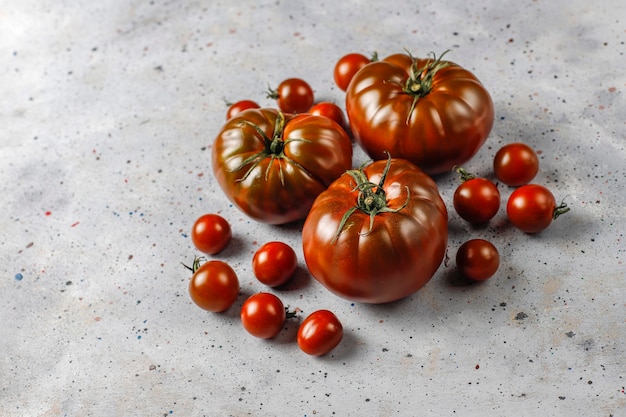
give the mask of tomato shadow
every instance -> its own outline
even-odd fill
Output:
[[[295,291],[300,290],[308,286],[311,280],[311,277],[307,269],[299,265],[298,265],[291,278],[285,283],[279,286],[275,287],[275,290],[283,292]]]

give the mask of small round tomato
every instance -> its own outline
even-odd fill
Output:
[[[236,273],[227,263],[217,260],[211,260],[199,266],[197,259],[194,263],[194,273],[190,281],[189,288],[189,293],[193,302],[203,309],[212,312],[221,312],[227,310],[235,301],[239,293],[239,282]]]
[[[510,221],[515,227],[524,232],[530,234],[539,232],[547,228],[556,218],[570,210],[565,203],[557,204],[554,195],[546,187],[535,184],[528,184],[520,187],[513,192],[510,196],[507,203],[507,214]]]
[[[275,287],[286,283],[293,275],[297,267],[297,257],[295,251],[288,245],[282,242],[275,241],[266,243],[255,252],[252,263],[253,271],[256,278],[262,283],[271,287]]]
[[[259,104],[251,100],[241,100],[229,105],[226,115],[226,120],[229,120],[243,111],[249,109],[253,108],[257,109],[260,108]]]
[[[457,188],[454,194],[453,199],[454,208],[461,218],[473,224],[480,224],[485,223],[495,216],[499,209],[500,205],[500,194],[496,185],[491,181],[485,178],[478,178],[462,169],[457,170],[461,175],[462,182]]]
[[[495,246],[489,241],[482,239],[474,239],[466,242],[458,249],[456,256],[456,266],[460,273],[467,278],[474,281],[484,281],[492,277],[496,272],[499,266],[499,254]]]
[[[504,146],[498,150],[494,158],[493,166],[496,177],[503,183],[510,186],[519,186],[529,183],[536,175],[539,169],[539,159],[535,151],[529,146],[523,143],[511,143]]]
[[[345,55],[338,60],[334,68],[333,76],[336,84],[341,90],[346,91],[350,82],[355,74],[363,67],[373,61],[364,55],[357,53],[350,53]]]
[[[198,218],[193,225],[191,232],[191,238],[194,245],[201,252],[211,255],[216,254],[223,250],[228,244],[232,237],[232,233],[231,228],[226,219],[216,214],[205,214]]]
[[[335,314],[327,310],[318,310],[309,315],[302,323],[299,328],[297,336],[297,341],[299,346],[302,351],[310,355],[318,356],[326,354],[336,347],[342,339],[343,335],[343,326]]]
[[[299,78],[290,78],[281,82],[275,90],[270,89],[268,93],[268,98],[275,99],[280,110],[287,113],[305,113],[310,109],[314,102],[314,93],[310,85],[305,81]]]
[[[337,122],[340,126],[345,127],[345,119],[344,114],[340,107],[334,103],[330,102],[319,102],[312,107],[309,111],[310,114],[315,115],[326,117]]]
[[[286,310],[281,300],[273,294],[262,292],[253,295],[245,301],[242,307],[240,316],[243,326],[247,332],[256,337],[266,339],[272,338],[278,334],[281,330],[287,317]]]

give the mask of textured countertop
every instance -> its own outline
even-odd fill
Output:
[[[622,1],[427,1],[343,2],[110,0],[106,1],[0,0],[0,352],[0,416],[626,416],[626,350],[625,229],[626,3]],[[497,276],[480,285],[456,285],[453,260],[440,268],[430,283],[412,297],[386,305],[361,305],[336,298],[307,274],[300,241],[301,223],[275,227],[254,222],[230,205],[213,179],[209,157],[211,143],[224,122],[227,101],[251,98],[266,106],[274,104],[263,95],[267,87],[290,77],[304,78],[313,86],[318,100],[330,100],[344,106],[344,94],[334,84],[331,71],[338,57],[350,52],[392,54],[406,49],[419,56],[450,49],[447,58],[473,71],[491,93],[497,116],[488,142],[464,168],[492,178],[491,162],[496,150],[505,143],[523,140],[540,152],[541,170],[534,181],[546,185],[572,209],[541,234],[528,236],[508,225],[504,208],[486,227],[470,227],[451,210],[451,199],[458,180],[453,172],[436,178],[443,198],[450,209],[450,254],[468,238],[485,237],[499,248],[502,260]],[[290,323],[275,340],[257,340],[243,331],[237,313],[246,296],[265,288],[253,278],[250,261],[255,250],[269,240],[283,240],[295,248],[301,263],[293,284],[276,293],[288,304],[308,312],[321,308],[332,309],[344,323],[345,339],[331,354],[320,358],[305,356],[294,342],[297,322]],[[216,259],[226,260],[238,273],[243,293],[225,314],[204,313],[190,301],[187,290],[189,275],[181,265],[196,254],[188,234],[194,219],[206,212],[219,212],[231,223],[235,240]],[[368,159],[355,146],[354,166]],[[500,187],[504,199],[513,189]]]

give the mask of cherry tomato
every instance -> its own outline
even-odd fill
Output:
[[[557,204],[554,196],[546,187],[535,184],[528,184],[520,187],[513,192],[510,196],[507,203],[507,214],[510,221],[515,227],[524,232],[530,234],[539,232],[547,228],[552,222],[556,218],[570,210],[565,203]]]
[[[268,98],[275,99],[280,110],[287,113],[305,113],[310,109],[314,102],[314,93],[310,85],[304,80],[297,78],[290,78],[281,82],[275,90],[270,89],[268,93]]]
[[[226,116],[226,120],[229,120],[243,111],[249,109],[253,108],[257,109],[260,108],[259,104],[251,100],[241,100],[234,103],[229,106],[227,110]]]
[[[271,287],[275,287],[286,283],[293,275],[297,267],[297,257],[295,251],[288,245],[282,242],[276,241],[266,243],[258,249],[254,255],[252,263],[253,273],[260,282]]]
[[[519,186],[529,183],[536,175],[539,169],[539,160],[535,151],[528,145],[521,143],[512,143],[504,146],[498,150],[494,158],[493,166],[496,177],[503,183],[510,186]]]
[[[239,293],[239,282],[236,273],[227,263],[217,260],[211,260],[199,266],[197,259],[194,263],[194,273],[190,281],[189,288],[190,296],[193,302],[203,309],[212,312],[221,312],[227,310],[235,301]]]
[[[345,119],[344,114],[340,107],[334,103],[330,102],[319,102],[310,108],[309,113],[315,115],[326,117],[337,122],[340,126],[345,127]]]
[[[216,214],[205,214],[198,218],[195,222],[192,228],[191,233],[192,242],[197,249],[203,253],[212,255],[221,252],[228,244],[232,237],[232,233],[231,228],[226,219]]]
[[[456,256],[456,266],[460,273],[467,278],[474,281],[484,281],[492,277],[496,272],[499,266],[499,254],[496,248],[491,242],[481,239],[474,239],[466,242],[458,249]]]
[[[499,209],[500,205],[500,194],[496,185],[491,181],[485,178],[478,178],[462,169],[457,170],[461,175],[462,182],[457,188],[454,194],[453,201],[454,207],[461,218],[473,224],[480,224],[485,223],[495,216]]]
[[[351,53],[346,55],[345,55],[338,60],[334,68],[333,76],[336,84],[341,90],[346,91],[350,82],[355,74],[363,67],[373,61],[371,59],[359,53]]]
[[[270,293],[261,292],[253,295],[245,301],[242,307],[240,316],[243,326],[247,332],[256,337],[266,339],[272,338],[278,334],[281,330],[287,317],[286,310],[281,300],[276,296]]]
[[[302,351],[310,355],[318,356],[326,354],[336,347],[342,339],[343,335],[343,326],[335,314],[327,310],[318,310],[309,315],[302,323],[299,328],[297,336],[297,341],[299,346]]]

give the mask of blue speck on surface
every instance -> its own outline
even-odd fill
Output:
[[[19,273],[18,273],[16,274],[15,275],[15,280],[20,281],[23,279],[23,274]]]

